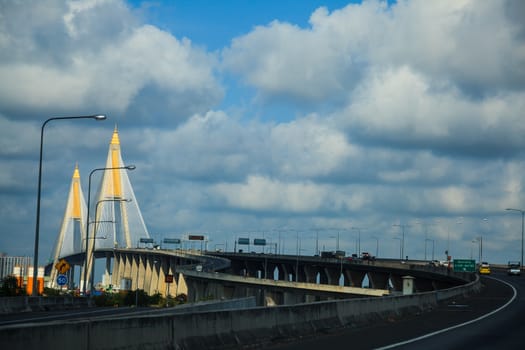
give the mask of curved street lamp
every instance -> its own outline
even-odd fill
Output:
[[[91,252],[91,257],[90,255],[91,261],[90,282],[91,284],[90,289],[91,291],[90,296],[92,297],[93,296],[94,288],[94,263],[95,259],[94,254],[95,249],[97,228],[98,228],[97,223],[100,221],[94,221],[95,226],[94,229],[93,242]],[[130,202],[133,200],[129,199],[116,198],[112,198],[110,199],[104,199],[97,201],[95,211],[95,219],[97,218],[98,208],[100,203],[105,202]],[[86,252],[86,270],[88,265],[87,262],[87,250]],[[88,241],[86,238],[86,242]]]
[[[402,253],[402,239],[398,237],[394,237],[392,238],[400,241],[400,259],[403,260]]]
[[[40,212],[41,192],[42,168],[44,129],[48,122],[55,120],[76,119],[86,119],[105,120],[107,116],[98,114],[100,115],[75,116],[61,117],[53,117],[48,119],[43,123],[41,128],[40,143],[39,169],[38,178],[37,204],[36,213],[35,241],[34,247],[33,278],[32,295],[37,297],[38,293],[37,283],[38,271],[38,262],[39,240]]]
[[[357,250],[358,257],[361,256],[361,250],[360,246],[361,238],[361,230],[364,230],[364,228],[356,227],[351,227],[351,229],[359,231],[358,232],[358,246]]]
[[[116,167],[112,167],[96,168],[91,171],[89,175],[88,188],[87,211],[86,229],[85,236],[86,234],[85,241],[85,251],[86,257],[85,255],[84,277],[83,294],[86,295],[87,276],[87,272],[88,264],[87,266],[88,250],[89,233],[90,215],[90,204],[91,182],[92,176],[95,172],[104,170],[108,170],[123,169],[132,170],[136,169],[136,165],[127,165],[129,166]]]
[[[405,238],[405,228],[411,227],[410,225],[406,224],[394,224],[391,226],[396,227],[400,227],[402,230],[402,234],[401,245],[401,249],[400,256],[401,254],[401,259],[403,259],[405,258],[404,254]]]
[[[426,240],[425,238],[425,249],[426,247],[426,242],[429,241],[427,242],[432,242],[432,259],[431,259],[433,262],[434,258],[435,242],[435,241],[436,240],[432,239],[427,238]],[[426,254],[425,255],[425,261],[426,259]],[[426,251],[424,252],[426,253]]]

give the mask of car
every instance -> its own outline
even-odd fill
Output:
[[[508,267],[507,271],[508,275],[514,275],[519,276],[521,273],[521,263],[518,261],[509,261],[508,263]]]
[[[441,264],[439,260],[433,260],[429,262],[429,264],[430,266],[439,267]]]
[[[482,262],[479,268],[479,273],[482,274],[491,274],[491,272],[490,265],[486,262]]]
[[[374,256],[367,252],[362,252],[361,255],[361,259],[364,260],[375,260],[375,256]]]

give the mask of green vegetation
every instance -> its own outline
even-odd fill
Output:
[[[18,285],[17,280],[15,276],[9,275],[4,278],[1,282],[0,291],[0,296],[21,296],[25,295],[23,288]]]
[[[94,296],[95,306],[113,306],[117,307],[122,306],[155,306],[159,307],[170,306],[174,306],[180,304],[185,303],[187,299],[185,295],[181,294],[175,298],[171,297],[165,298],[159,293],[154,294],[150,296],[144,291],[139,289],[138,291],[107,292]]]
[[[184,294],[180,294],[176,297],[169,296],[165,298],[159,292],[149,296],[144,290],[132,291],[115,291],[110,288],[108,290],[97,293],[93,298],[95,305],[100,307],[115,306],[113,307],[126,306],[153,306],[162,307],[179,305],[187,302],[187,296]],[[24,288],[18,285],[16,277],[12,276],[8,276],[0,281],[0,297],[25,296],[26,294]],[[48,297],[55,296],[70,295],[74,297],[79,297],[79,291],[68,291],[57,289],[45,288],[43,295]]]

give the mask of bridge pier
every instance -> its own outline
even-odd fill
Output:
[[[317,276],[320,270],[318,267],[314,267],[304,266],[305,275],[306,277],[305,281],[308,283],[317,283]]]
[[[350,282],[349,286],[361,288],[363,283],[364,277],[366,276],[366,272],[361,271],[349,270],[348,273]]]
[[[339,285],[339,280],[341,275],[339,269],[336,270],[336,269],[328,267],[326,267],[323,269],[326,277],[327,283],[325,284],[335,285]]]
[[[388,282],[389,278],[388,274],[384,273],[372,272],[373,273],[368,273],[369,283],[370,283],[370,287],[376,289],[389,289],[389,284]]]

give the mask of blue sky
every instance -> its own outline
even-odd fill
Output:
[[[219,50],[229,45],[232,39],[242,35],[252,30],[254,26],[265,25],[275,20],[283,22],[289,22],[301,27],[308,27],[308,20],[311,13],[322,5],[331,10],[341,8],[353,1],[324,1],[312,0],[296,1],[290,0],[278,1],[274,0],[266,1],[253,1],[231,0],[221,1],[199,0],[194,1],[186,0],[184,1],[129,1],[130,4],[141,12],[147,22],[153,22],[161,28],[168,31],[178,37],[187,37],[197,45],[203,45],[209,50]]]
[[[62,220],[74,166],[78,163],[85,193],[89,171],[104,164],[113,128],[118,125],[124,161],[138,166],[129,176],[147,226],[153,238],[180,236],[189,232],[206,232],[212,245],[232,245],[237,236],[262,237],[275,241],[280,228],[287,252],[295,255],[298,237],[304,254],[314,254],[316,231],[320,236],[320,246],[333,250],[339,232],[341,248],[353,254],[361,227],[361,250],[379,250],[381,256],[398,257],[400,225],[406,225],[405,252],[412,258],[430,257],[430,238],[435,243],[435,258],[444,259],[447,247],[455,258],[476,258],[478,237],[483,236],[484,261],[503,262],[520,259],[521,217],[504,208],[525,208],[524,188],[525,32],[523,1],[356,1],[198,1],[50,0],[0,3],[0,252],[16,255],[33,255],[40,126],[48,117],[105,113],[109,119],[102,123],[55,123],[46,130],[42,197],[41,258],[49,257]]]

